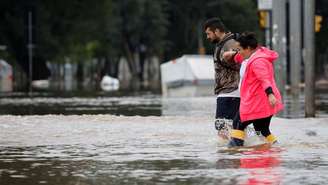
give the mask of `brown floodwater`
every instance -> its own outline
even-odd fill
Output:
[[[279,144],[271,147],[247,148],[236,150],[227,149],[224,143],[220,142],[216,136],[211,115],[199,115],[196,111],[193,115],[157,116],[137,116],[91,115],[51,115],[29,116],[4,115],[0,117],[0,185],[35,185],[40,184],[69,185],[146,184],[221,184],[226,185],[243,184],[305,184],[326,184],[328,177],[328,133],[328,118],[304,119],[296,119],[274,118],[272,122],[272,131],[278,136]]]

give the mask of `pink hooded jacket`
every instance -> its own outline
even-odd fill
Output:
[[[251,120],[268,117],[275,114],[283,109],[282,99],[279,91],[276,85],[274,78],[274,72],[273,61],[278,58],[278,54],[274,51],[264,47],[259,47],[251,56],[248,61],[244,75],[241,83],[240,92],[241,99],[240,106],[240,117],[242,122],[246,121]],[[265,91],[268,87],[272,88],[275,98],[276,96],[277,101],[276,105],[273,107],[269,104],[268,97]],[[235,60],[240,62],[241,59],[241,55],[236,55]]]

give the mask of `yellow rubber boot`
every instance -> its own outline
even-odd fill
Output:
[[[271,134],[267,136],[266,135],[266,140],[271,144],[273,144],[277,142],[277,138],[273,135]]]
[[[232,129],[230,135],[231,135],[231,139],[228,144],[228,147],[243,146],[244,144],[244,142],[245,132],[241,130]]]

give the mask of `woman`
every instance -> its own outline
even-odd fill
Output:
[[[244,130],[249,124],[253,123],[255,131],[260,131],[269,143],[274,143],[277,141],[274,135],[270,131],[269,127],[272,116],[281,110],[282,110],[283,106],[280,93],[276,85],[274,78],[274,70],[273,61],[278,58],[278,54],[276,52],[264,47],[259,47],[254,33],[245,32],[236,39],[239,51],[237,55],[235,55],[235,61],[242,61],[242,65],[240,71],[240,76],[241,78],[239,86],[241,99],[239,112],[233,122],[233,129],[231,132],[231,139],[228,146],[243,146],[245,133]]]

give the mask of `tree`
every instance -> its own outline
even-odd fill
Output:
[[[166,33],[168,24],[167,20],[166,9],[167,4],[166,1],[162,1],[142,0],[138,1],[130,0],[120,0],[116,1],[114,6],[117,8],[119,20],[116,29],[119,30],[120,36],[118,39],[119,47],[122,51],[121,55],[126,56],[131,70],[133,75],[137,76],[138,72],[136,70],[136,61],[134,56],[136,53],[139,54],[141,45],[142,45],[148,48],[147,52],[155,55],[161,55],[166,42],[164,38]]]
[[[228,28],[233,32],[241,32],[247,30],[257,32],[261,38],[261,32],[258,25],[257,18],[256,1],[252,0],[237,1],[223,0],[218,1],[216,0],[205,1],[195,0],[182,0],[178,1],[170,0],[169,17],[170,25],[168,35],[169,44],[167,49],[165,58],[168,60],[172,58],[175,58],[183,54],[192,54],[197,53],[198,47],[198,35],[200,35],[199,30],[201,30],[203,35],[202,24],[207,18],[214,17],[220,17]],[[210,46],[207,41],[205,43],[207,51],[211,53]],[[202,39],[205,39],[204,35]]]

